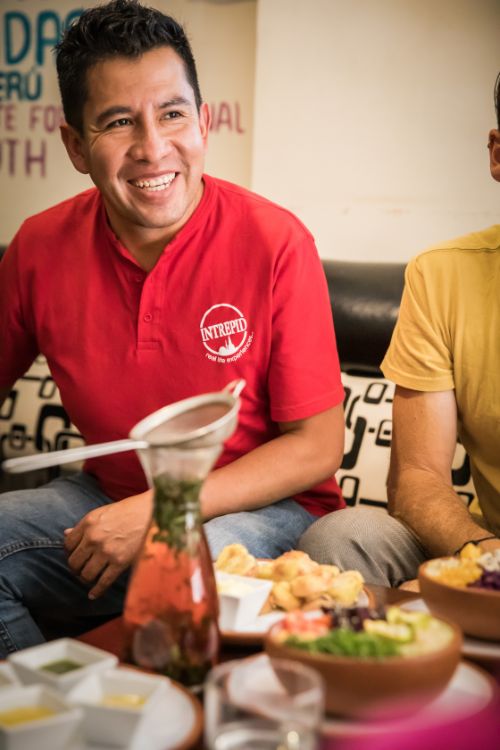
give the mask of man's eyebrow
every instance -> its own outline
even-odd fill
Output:
[[[192,102],[184,97],[179,96],[168,100],[162,103],[159,108],[162,109],[168,108],[174,106],[192,106]]]
[[[128,115],[132,113],[132,109],[128,107],[120,105],[115,105],[105,110],[98,115],[95,121],[96,126],[100,127],[106,123],[109,119],[114,117],[118,115]]]
[[[129,115],[133,113],[132,108],[121,105],[114,105],[105,110],[98,115],[95,122],[97,127],[101,127],[110,119],[117,116]],[[162,110],[177,106],[192,106],[192,102],[184,97],[178,96],[161,103],[158,108]]]

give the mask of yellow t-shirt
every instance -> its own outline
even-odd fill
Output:
[[[437,391],[455,389],[458,413],[458,430],[460,438],[470,458],[471,470],[481,510],[488,527],[500,536],[500,224],[490,228],[432,248],[411,261],[407,266],[404,291],[399,316],[388,351],[381,365],[384,376],[401,386],[420,391]]]

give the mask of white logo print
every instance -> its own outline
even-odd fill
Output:
[[[200,325],[200,331],[203,344],[207,351],[207,357],[212,360],[222,362],[233,361],[239,358],[249,347],[253,338],[253,333],[248,335],[248,323],[242,312],[234,306],[228,303],[221,303],[212,306],[204,313]]]

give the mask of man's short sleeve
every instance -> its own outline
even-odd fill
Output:
[[[440,279],[433,271],[429,253],[415,259],[408,264],[405,275],[405,285],[397,323],[394,330],[389,348],[381,365],[385,377],[406,388],[427,392],[454,389],[453,366],[449,323],[447,319],[447,298],[440,289]]]
[[[26,309],[26,301],[22,299],[26,290],[23,291],[21,274],[18,267],[18,235],[9,247],[0,263],[0,389],[8,388],[13,385],[15,381],[25,373],[39,352],[34,335],[27,323],[28,314]]]
[[[323,269],[312,238],[306,236],[295,246],[289,247],[280,255],[275,270],[273,294],[272,349],[269,376],[269,386],[271,417],[274,421],[281,422],[303,419],[326,410],[342,402],[344,396],[327,285]]]

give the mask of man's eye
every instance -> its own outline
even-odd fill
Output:
[[[113,121],[106,126],[109,128],[119,128],[127,125],[131,123],[129,118],[120,118],[114,121]]]
[[[176,119],[182,117],[182,115],[180,112],[176,111],[172,111],[165,113],[164,117],[169,120],[170,119]]]

